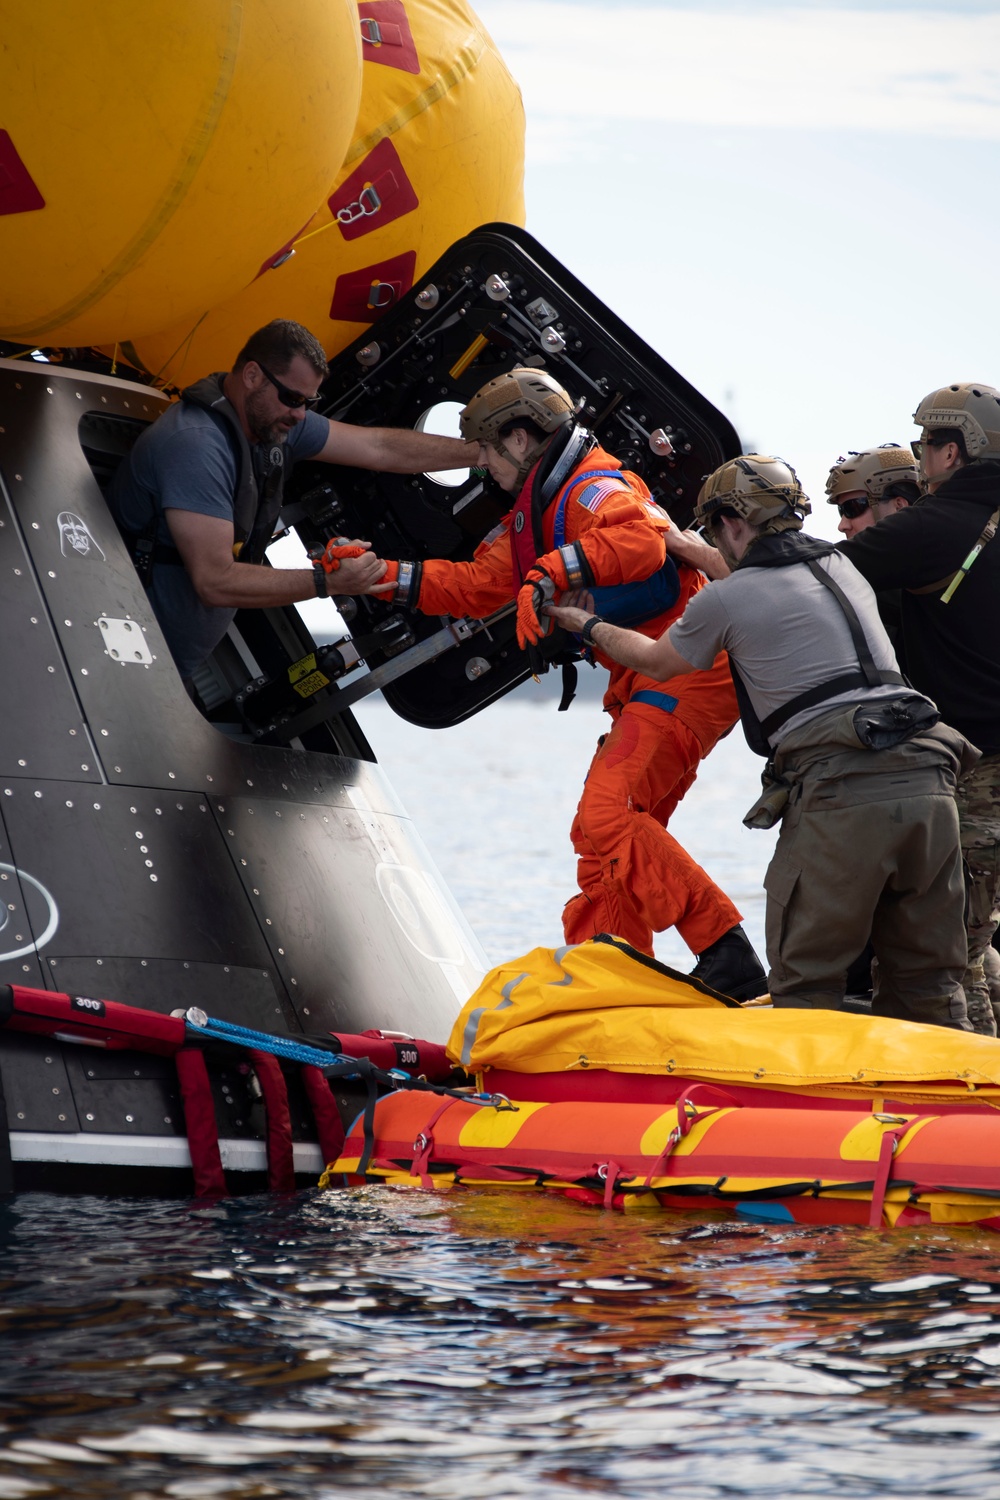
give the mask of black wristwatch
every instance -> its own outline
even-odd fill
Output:
[[[603,618],[595,613],[586,620],[580,632],[583,643],[592,650],[595,644],[593,640],[593,631],[597,624],[605,623]]]
[[[315,562],[313,566],[314,584],[316,596],[321,599],[330,598],[329,587],[329,576],[320,562]]]

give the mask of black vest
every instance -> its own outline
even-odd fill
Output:
[[[234,497],[234,556],[247,563],[258,563],[262,561],[281,509],[285,475],[285,450],[282,444],[249,444],[236,412],[224,392],[225,371],[207,376],[181,391],[181,400],[188,404],[199,406],[225,419],[225,429],[237,460],[237,482]]]
[[[768,740],[782,725],[798,713],[849,691],[886,685],[908,686],[906,679],[898,672],[885,671],[876,667],[857,613],[847,595],[816,560],[838,551],[834,545],[794,531],[757,537],[737,566],[778,568],[805,563],[815,578],[831,592],[846,618],[859,664],[858,668],[805,691],[779,707],[761,721],[754,710],[749,693],[730,657],[730,666],[746,741],[752,751],[769,759],[773,753]]]

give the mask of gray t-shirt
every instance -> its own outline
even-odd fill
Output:
[[[179,402],[169,407],[138,439],[128,459],[120,465],[112,491],[112,505],[126,531],[142,534],[154,513],[159,517],[155,543],[174,546],[163,512],[168,509],[184,510],[232,521],[238,476],[237,458],[223,418],[200,407]],[[154,562],[148,593],[155,613],[182,677],[188,678],[224,636],[236,610],[202,605],[184,566]],[[286,463],[315,456],[324,447],[329,434],[328,420],[309,411],[288,435]]]
[[[694,667],[709,668],[720,649],[728,650],[741,676],[754,709],[761,721],[803,692],[860,668],[846,617],[832,592],[817,580],[803,562],[780,568],[744,568],[696,593],[679,621],[668,630],[669,643]],[[850,600],[856,612],[876,666],[882,670],[899,671],[872,589],[842,554],[834,553],[817,559]],[[835,707],[870,697],[901,696],[900,686],[860,687],[831,698],[788,719],[769,740],[774,749],[793,730]]]

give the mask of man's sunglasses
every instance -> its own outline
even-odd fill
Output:
[[[306,396],[286,386],[257,360],[258,367],[275,389],[278,397],[282,404],[293,410],[301,408],[308,410],[316,410],[322,403],[324,398],[320,395],[312,396]]]
[[[944,446],[942,440],[932,437],[925,439],[911,441],[910,447],[915,458],[919,462],[922,456],[922,452],[925,447],[939,447]]]
[[[870,501],[864,497],[856,497],[837,503],[836,507],[841,517],[848,519],[856,519],[863,515],[869,508]]]

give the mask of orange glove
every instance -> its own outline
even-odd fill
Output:
[[[319,564],[328,575],[339,569],[341,560],[347,558],[355,558],[363,556],[371,549],[358,543],[352,543],[341,537],[336,537],[329,540],[316,559]]]
[[[555,597],[556,587],[549,575],[541,569],[533,568],[528,571],[525,582],[517,595],[517,617],[516,626],[518,645],[525,650],[529,645],[536,645],[541,638],[551,632],[553,625],[551,619],[542,620],[541,613],[543,605]]]

